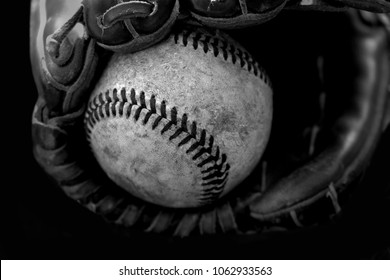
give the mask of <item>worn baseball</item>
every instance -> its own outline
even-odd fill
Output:
[[[269,138],[272,118],[272,89],[269,79],[264,71],[247,51],[232,39],[220,33],[214,35],[198,30],[182,30],[174,33],[162,43],[143,51],[131,54],[123,54],[117,53],[113,55],[92,92],[86,112],[85,119],[86,135],[96,159],[111,180],[134,196],[158,205],[177,208],[198,207],[212,203],[239,185],[253,170],[260,160]]]

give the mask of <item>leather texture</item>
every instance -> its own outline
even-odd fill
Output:
[[[254,25],[259,25],[277,16],[283,9],[298,9],[304,1],[266,1],[262,7],[244,9],[242,3],[236,14],[221,18],[217,12],[208,16],[201,6],[189,3],[181,7],[179,1],[170,2],[168,10],[163,9],[165,17],[151,18],[151,23],[142,23],[143,17],[153,10],[152,5],[166,2],[125,2],[127,7],[134,7],[134,12],[124,15],[120,13],[123,3],[91,1],[32,0],[31,9],[30,55],[35,82],[39,93],[32,119],[33,152],[37,161],[43,169],[69,197],[111,223],[117,224],[124,228],[136,228],[147,232],[162,233],[183,237],[193,234],[233,233],[238,234],[263,233],[272,229],[289,229],[317,224],[341,213],[344,195],[348,194],[366,168],[385,128],[389,126],[390,45],[390,20],[388,14],[378,14],[350,9],[344,13],[346,33],[348,37],[340,48],[345,67],[343,78],[333,75],[333,70],[337,68],[337,63],[331,62],[322,67],[324,87],[330,96],[325,112],[326,140],[316,152],[307,156],[297,164],[291,172],[281,172],[275,167],[276,180],[264,183],[250,179],[240,192],[235,192],[208,208],[179,210],[155,206],[135,198],[113,184],[102,172],[90,153],[85,139],[82,121],[87,99],[107,60],[113,52],[135,52],[155,44],[182,25],[202,26],[208,29],[244,29]],[[327,5],[327,1],[312,1],[312,8],[322,10],[343,10],[346,6],[377,12],[390,11],[389,1],[330,1],[341,2],[337,6]],[[107,32],[105,37],[99,36],[99,27],[94,19],[107,14]],[[332,108],[339,106],[337,96],[342,94],[345,103],[341,111],[335,114]]]

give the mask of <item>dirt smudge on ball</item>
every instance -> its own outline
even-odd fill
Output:
[[[107,146],[106,145],[103,149],[103,153],[111,160],[116,162],[117,160],[118,162],[119,158],[120,153],[114,150]]]
[[[217,135],[222,132],[232,132],[236,131],[237,127],[235,126],[237,125],[236,114],[234,111],[227,110],[223,110],[217,114],[216,115],[214,123],[215,127],[215,134],[217,134]]]

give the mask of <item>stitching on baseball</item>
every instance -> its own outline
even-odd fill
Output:
[[[115,88],[111,91],[108,90],[104,93],[100,93],[93,98],[89,103],[84,121],[87,133],[87,139],[90,143],[90,136],[93,128],[100,120],[111,117],[124,117],[128,119],[132,116],[136,122],[140,122],[144,125],[148,124],[153,115],[155,119],[151,126],[152,130],[157,129],[162,120],[168,121],[160,130],[161,135],[166,134],[172,127],[174,131],[169,137],[170,142],[184,133],[185,137],[178,143],[178,147],[185,145],[189,145],[192,139],[194,143],[186,150],[186,154],[192,155],[191,159],[197,163],[196,167],[201,168],[203,190],[200,199],[203,204],[209,203],[217,199],[222,192],[226,184],[229,173],[230,166],[227,162],[227,158],[226,154],[220,152],[219,146],[214,143],[214,137],[208,133],[203,129],[199,129],[195,120],[189,124],[188,115],[185,113],[180,117],[175,106],[168,110],[167,103],[164,99],[158,104],[156,96],[152,95],[148,101],[143,90],[138,94],[132,87],[128,96],[125,87],[119,91]],[[145,116],[141,120],[141,111],[146,110]]]
[[[212,52],[215,57],[221,56],[225,61],[231,60],[232,64],[236,65],[237,63],[242,68],[246,70],[262,80],[266,84],[270,87],[272,87],[271,82],[268,76],[265,71],[251,55],[247,51],[242,49],[227,41],[217,37],[203,33],[199,31],[186,30],[182,30],[178,32],[174,32],[174,44],[179,44],[180,43],[186,47],[191,45],[195,50],[202,49],[205,54]]]

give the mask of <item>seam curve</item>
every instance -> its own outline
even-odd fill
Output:
[[[168,141],[172,141],[180,136],[185,136],[176,146],[179,147],[186,145],[188,146],[185,153],[193,160],[197,167],[201,169],[202,183],[203,190],[199,199],[201,204],[208,204],[216,200],[223,191],[228,179],[230,167],[226,154],[221,152],[219,146],[215,144],[214,137],[208,133],[205,129],[198,128],[195,121],[190,122],[186,113],[178,116],[176,107],[168,108],[165,100],[159,102],[154,94],[148,99],[143,91],[138,92],[132,87],[128,93],[124,87],[119,91],[115,88],[106,92],[97,94],[89,103],[84,121],[88,143],[90,143],[90,138],[93,128],[99,121],[113,117],[119,117],[128,119],[133,118],[135,122],[140,123],[145,126],[151,124],[151,130],[159,129],[161,135],[169,133]]]

